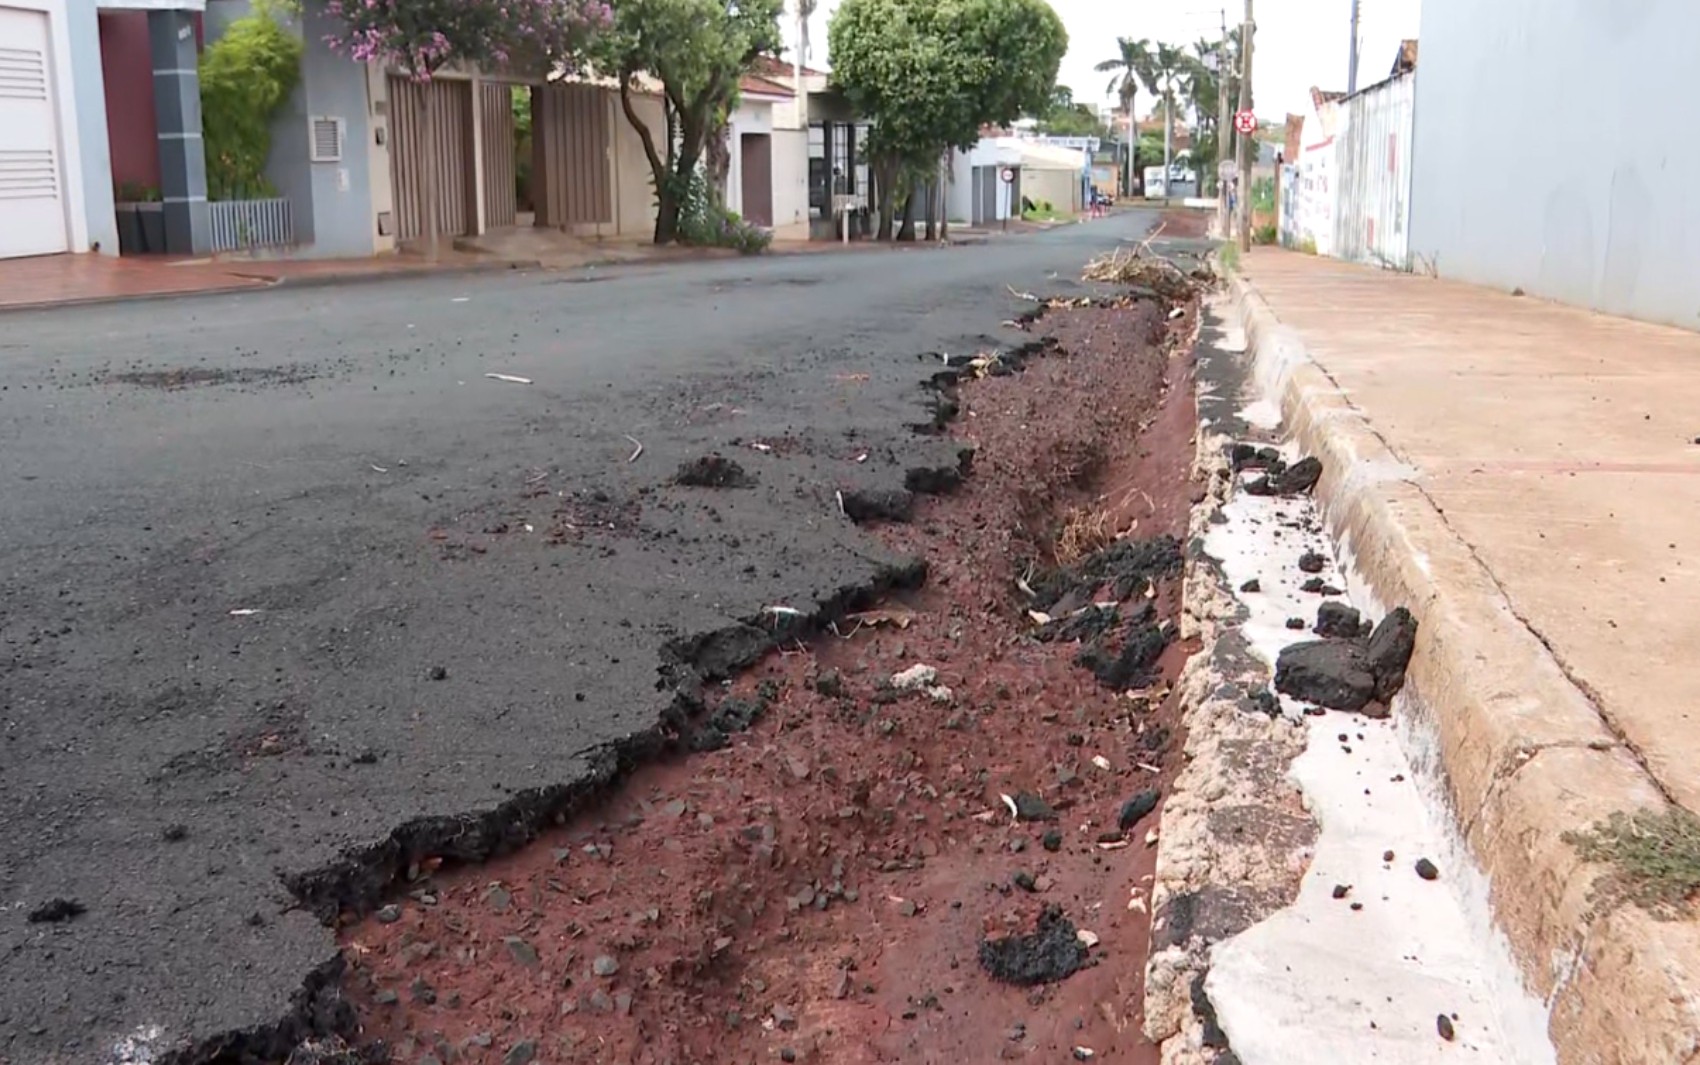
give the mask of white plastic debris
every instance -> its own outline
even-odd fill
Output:
[[[1107,758],[1101,755],[1093,755],[1092,762],[1094,766],[1103,771],[1109,771],[1111,768],[1111,763]]]
[[[1096,933],[1085,929],[1077,929],[1077,940],[1084,946],[1089,949],[1098,945],[1100,938]]]
[[[531,379],[524,377],[500,373],[491,372],[484,375],[488,379],[509,383],[528,385],[533,383]]]
[[[256,615],[260,611],[252,608],[239,608],[230,610],[228,613],[230,617],[246,617]]]

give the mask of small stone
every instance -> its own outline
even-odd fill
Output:
[[[1092,1060],[1095,1056],[1095,1052],[1090,1048],[1083,1046],[1074,1046],[1072,1053],[1074,1060],[1079,1061],[1085,1061]]]
[[[918,911],[917,903],[910,899],[903,899],[898,904],[898,911],[901,916],[908,917],[914,917]]]
[[[809,776],[811,771],[808,761],[802,757],[793,755],[787,758],[787,767],[790,774],[796,781],[805,781]]]
[[[441,681],[447,679],[448,673],[445,667],[438,665],[430,668],[428,675],[429,679],[433,681]]]
[[[1324,637],[1349,639],[1357,637],[1361,627],[1361,616],[1355,608],[1341,602],[1325,602],[1319,606],[1314,632]]]
[[[520,936],[509,936],[503,940],[513,960],[522,966],[528,968],[536,968],[540,963],[539,956],[535,948]]]
[[[1021,792],[1014,797],[1016,818],[1021,821],[1032,822],[1057,820],[1057,814],[1053,808],[1035,793]]]
[[[512,1045],[504,1056],[502,1065],[526,1065],[533,1060],[536,1054],[536,1043],[530,1040],[523,1040]]]
[[[1395,852],[1390,849],[1383,852],[1383,862],[1391,862],[1395,860]]]
[[[634,999],[632,992],[619,992],[614,996],[615,1008],[617,1013],[622,1016],[630,1016]]]
[[[1245,582],[1241,585],[1239,590],[1243,593],[1253,594],[1261,592],[1261,584],[1259,579],[1253,578]]]
[[[397,922],[401,919],[402,913],[401,906],[394,904],[389,904],[379,908],[375,915],[378,922],[384,924],[392,924]]]
[[[1045,832],[1041,838],[1041,844],[1046,851],[1055,853],[1060,850],[1063,840],[1062,832],[1053,828]]]
[[[777,1028],[787,1031],[795,1030],[797,1026],[796,1016],[786,1007],[782,1005],[776,1005],[772,1011],[772,1018]]]
[[[619,963],[614,957],[607,955],[600,955],[593,960],[592,967],[593,973],[599,977],[611,977],[619,972]]]
[[[918,664],[891,676],[889,683],[892,689],[902,692],[916,691],[933,686],[937,679],[937,671],[933,666]]]
[[[410,995],[414,1002],[427,1005],[434,1004],[437,999],[435,989],[421,976],[416,976],[410,985]]]
[[[166,826],[162,829],[161,838],[167,842],[179,842],[187,838],[189,831],[187,825],[179,823],[174,823]]]
[[[1160,799],[1160,792],[1156,789],[1144,789],[1122,804],[1118,818],[1118,827],[1124,833],[1130,830],[1155,809]]]
[[[1010,841],[1010,849],[1012,853],[1021,853],[1025,851],[1027,843],[1025,839],[1018,837]]]
[[[1332,898],[1337,900],[1346,898],[1351,890],[1351,886],[1343,884],[1335,884],[1332,890]]]
[[[504,913],[510,908],[512,900],[511,892],[499,885],[494,885],[486,891],[484,898],[494,913]]]
[[[840,1000],[847,998],[851,991],[852,983],[848,970],[840,968],[831,988],[832,998]]]
[[[487,1032],[479,1032],[468,1037],[465,1041],[467,1045],[477,1048],[487,1048],[493,1045],[493,1037],[491,1033]]]
[[[791,1047],[783,1047],[780,1052],[781,1061],[787,1063],[792,1063],[796,1061],[796,1053]]]
[[[1456,1031],[1453,1021],[1445,1014],[1438,1014],[1436,1021],[1436,1026],[1439,1036],[1444,1040],[1450,1042],[1454,1041],[1456,1037]]]
[[[379,1005],[396,1005],[399,1001],[399,994],[393,989],[379,989],[373,996],[374,1002]]]
[[[1302,631],[1306,626],[1304,619],[1299,617],[1289,617],[1285,623],[1286,629],[1297,631]]]
[[[612,1012],[614,1008],[614,1002],[606,992],[599,988],[591,992],[587,999],[587,1007],[594,1012],[601,1014],[607,1014]]]
[[[1036,891],[1036,883],[1033,875],[1023,869],[1013,874],[1010,882],[1015,886],[1030,893]]]
[[[1426,881],[1435,881],[1439,875],[1438,867],[1433,862],[1426,858],[1421,858],[1415,864],[1415,870],[1418,876]]]
[[[1314,574],[1322,572],[1327,562],[1326,557],[1313,551],[1307,551],[1300,556],[1297,564],[1300,570],[1307,573]]]

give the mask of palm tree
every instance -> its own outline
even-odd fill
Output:
[[[1147,54],[1147,62],[1141,72],[1141,79],[1151,93],[1161,99],[1164,109],[1164,159],[1166,184],[1173,156],[1173,111],[1177,90],[1190,70],[1190,58],[1183,48],[1165,43],[1158,43],[1154,52]]]
[[[1117,39],[1119,54],[1114,58],[1098,63],[1095,69],[1099,72],[1111,72],[1113,76],[1106,91],[1117,94],[1127,114],[1128,163],[1124,187],[1127,194],[1131,196],[1133,188],[1133,171],[1137,162],[1137,148],[1139,140],[1134,104],[1139,85],[1151,63],[1151,46],[1148,39],[1135,40],[1126,37]]]

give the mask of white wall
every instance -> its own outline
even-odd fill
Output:
[[[1418,269],[1433,268],[1442,276],[1543,296],[1606,312],[1700,329],[1700,202],[1695,176],[1700,170],[1700,140],[1691,133],[1691,111],[1700,94],[1700,5],[1691,0],[1423,0],[1421,18],[1411,204],[1411,249]]]
[[[784,240],[807,240],[809,235],[808,170],[808,139],[806,129],[776,129],[772,139],[773,164],[774,237]],[[775,107],[776,115],[781,108]]]

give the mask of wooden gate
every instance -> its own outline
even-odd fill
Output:
[[[394,196],[399,238],[406,242],[425,236],[426,167],[434,167],[437,177],[439,233],[450,238],[469,233],[474,211],[470,81],[443,79],[421,84],[393,74],[388,80]],[[433,107],[434,137],[427,143],[425,115],[427,93]]]
[[[515,173],[515,129],[513,107],[513,88],[507,84],[486,84],[482,86],[481,146],[483,166],[485,221],[486,228],[506,227],[516,224],[517,208],[517,191]]]
[[[611,153],[613,143],[610,122],[611,90],[580,84],[553,84],[533,89],[533,154],[532,191],[538,225],[556,227],[613,222],[613,209]]]

